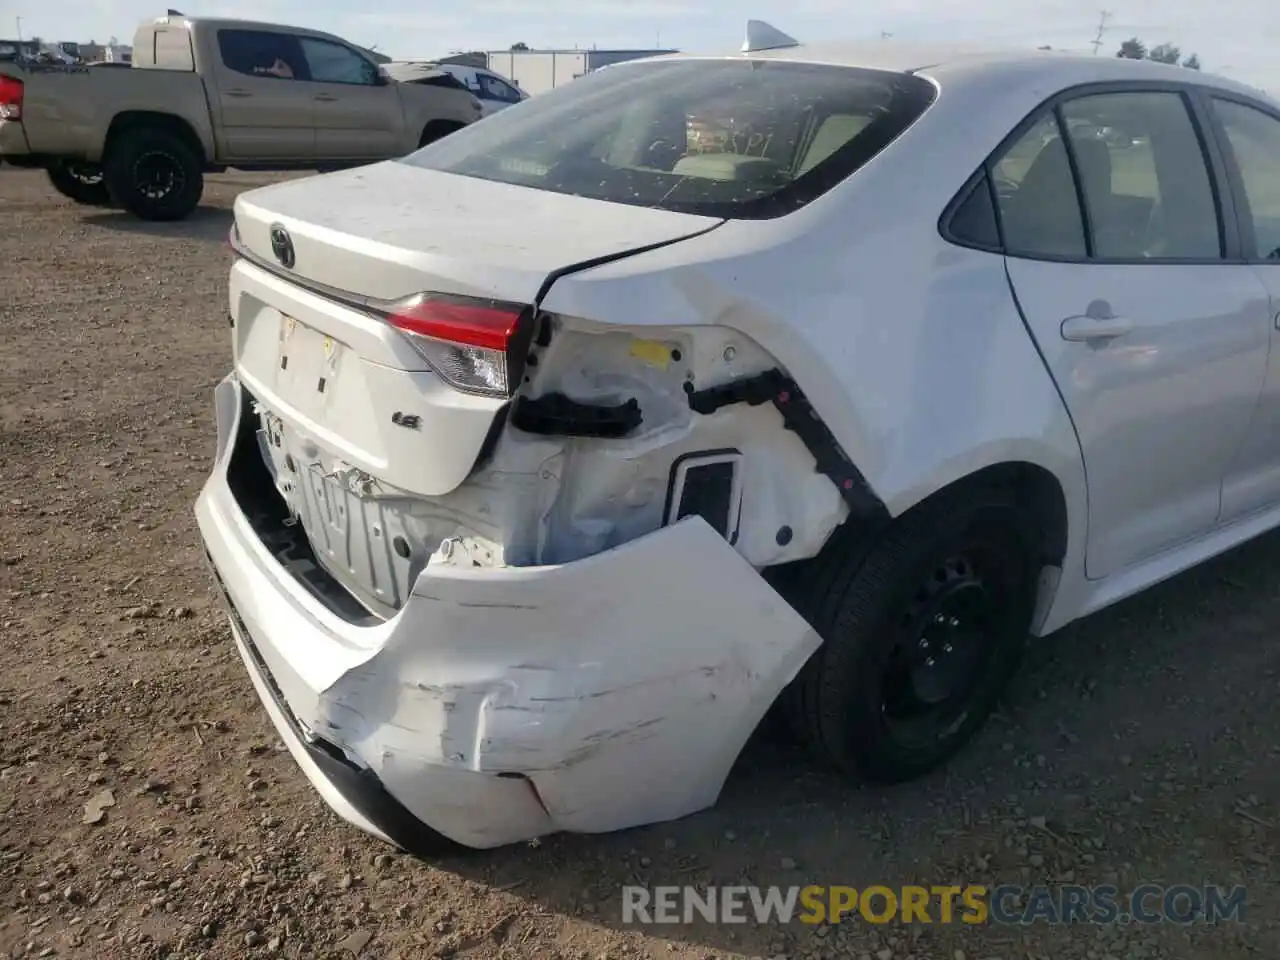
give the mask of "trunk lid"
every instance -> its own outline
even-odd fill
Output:
[[[276,264],[270,237],[272,224],[281,224],[290,234],[297,259],[289,274],[354,295],[391,300],[426,291],[484,297],[531,304],[551,274],[582,264],[699,234],[723,221],[719,219],[624,205],[428,170],[390,162],[270,186],[241,194],[234,207],[242,244],[265,263]]]

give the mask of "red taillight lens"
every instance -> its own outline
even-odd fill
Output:
[[[0,76],[0,120],[20,120],[22,116],[22,106],[25,89],[23,81],[7,76]]]
[[[441,377],[461,391],[509,397],[520,365],[518,345],[525,309],[522,305],[496,301],[428,294],[410,299],[394,306],[387,313],[387,320],[406,336],[418,352]]]

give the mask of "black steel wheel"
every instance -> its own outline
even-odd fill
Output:
[[[1036,536],[1016,499],[1004,491],[981,489],[945,494],[900,518],[870,547],[837,548],[819,558],[807,592],[796,603],[825,641],[786,693],[788,712],[799,735],[822,758],[849,775],[869,781],[894,782],[913,779],[943,764],[967,743],[988,718],[1018,664],[1031,621],[1038,578]]]
[[[45,169],[51,184],[57,192],[80,204],[92,206],[110,206],[111,199],[105,183],[103,171],[100,165],[63,160],[56,161]]]
[[[142,219],[153,221],[171,221],[183,219],[196,209],[203,192],[203,162],[197,150],[176,133],[163,129],[133,128],[120,132],[113,138],[104,163],[105,180],[112,195],[126,210]]]
[[[977,684],[998,648],[1001,613],[1009,608],[1009,571],[1002,568],[1006,558],[998,551],[984,551],[980,544],[968,544],[968,553],[947,558],[926,577],[899,617],[898,634],[881,677],[881,711],[888,733],[902,744],[925,744],[945,738],[965,716]]]

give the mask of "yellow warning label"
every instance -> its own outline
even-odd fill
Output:
[[[665,369],[671,364],[671,351],[669,346],[659,341],[634,339],[631,343],[629,352],[634,357],[649,365],[659,369]]]

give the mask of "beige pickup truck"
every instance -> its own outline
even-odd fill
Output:
[[[16,166],[44,167],[57,190],[83,204],[119,206],[148,221],[186,218],[202,197],[204,173],[232,168],[262,170],[332,170],[402,156],[481,117],[480,101],[455,85],[401,84],[387,76],[364,50],[334,36],[305,29],[251,22],[170,16],[142,23],[135,36],[132,69],[115,69],[15,62],[0,64],[0,158]]]

